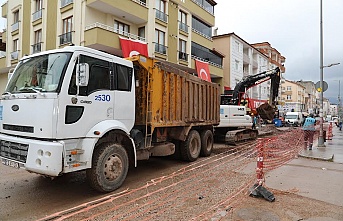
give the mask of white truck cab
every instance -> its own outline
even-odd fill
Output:
[[[133,141],[129,135],[134,124],[135,112],[135,92],[132,62],[90,48],[71,46],[60,49],[47,51],[23,57],[16,67],[1,98],[0,105],[0,159],[3,164],[18,168],[23,168],[31,172],[53,177],[66,173],[91,168],[94,148],[100,138],[110,137],[114,139],[122,140],[131,145],[127,145],[131,150],[124,152],[120,150],[124,147],[117,147],[109,156],[109,162],[102,162],[114,165],[119,165],[120,174],[113,171],[108,171],[107,175],[102,176],[100,181],[95,181],[97,186],[104,180],[109,180],[108,184],[114,182],[120,186],[126,176],[127,170],[125,164],[128,164],[126,154],[135,154],[135,149]],[[99,188],[104,191],[113,190],[113,185],[105,185]],[[90,173],[91,179],[95,180],[94,171]],[[110,131],[117,131],[118,133],[107,133]]]

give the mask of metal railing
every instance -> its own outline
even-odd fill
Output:
[[[147,7],[146,0],[142,1],[144,0],[132,0],[130,1],[136,2],[136,3],[141,5],[145,7]]]
[[[208,60],[198,57],[194,55],[191,55],[191,58],[199,60],[206,62],[207,62],[211,65],[222,69],[222,65],[218,64]]]
[[[192,27],[192,31],[198,34],[207,39],[211,41],[213,41],[212,37],[209,36],[193,28]]]
[[[60,40],[60,45],[67,44],[67,43],[71,43],[72,41],[72,32],[67,32],[69,33],[65,33],[59,36]]]
[[[155,44],[155,52],[156,52],[166,55],[167,53],[167,47],[164,45],[154,42]]]
[[[130,38],[131,39],[144,41],[145,43],[146,39],[143,37],[141,37],[134,34],[122,31],[118,31],[120,30],[114,28],[111,26],[106,25],[98,22],[95,23],[90,25],[89,25],[85,27],[85,31],[95,28],[98,28],[109,31],[110,32],[116,33],[116,34],[125,36]]]
[[[61,0],[61,8],[66,6],[74,2],[72,1],[74,0]]]
[[[178,54],[179,60],[188,61],[188,54],[185,52],[179,51]]]
[[[17,22],[11,25],[11,30],[12,32],[18,30],[19,28],[19,22]]]
[[[162,21],[167,23],[167,16],[168,18],[167,14],[166,14],[163,12],[157,9],[155,9],[156,11],[156,18]]]
[[[10,53],[11,57],[11,60],[15,60],[19,58],[18,57],[19,51],[14,51]]]
[[[32,14],[32,21],[35,21],[41,18],[42,18],[42,9],[41,9],[37,11]]]
[[[187,33],[188,33],[188,25],[179,21],[179,29]]]
[[[41,50],[42,48],[42,43],[40,43],[42,42],[31,45],[32,47],[32,53],[35,53],[43,51]]]

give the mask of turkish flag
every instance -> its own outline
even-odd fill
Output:
[[[137,40],[127,39],[119,37],[123,55],[123,57],[129,57],[140,54],[145,56],[148,57],[148,50],[147,43]]]
[[[205,62],[195,59],[195,64],[197,73],[199,78],[200,78],[207,81],[211,82],[210,72],[209,69],[208,62]]]

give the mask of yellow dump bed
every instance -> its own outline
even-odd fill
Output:
[[[135,68],[136,90],[136,125],[145,125],[153,127],[151,128],[162,127],[208,125],[215,125],[219,124],[220,117],[219,110],[219,87],[217,84],[205,81],[186,72],[154,59],[143,57],[145,56],[138,56],[130,60],[134,62]]]

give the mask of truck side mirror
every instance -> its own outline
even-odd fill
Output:
[[[89,64],[87,63],[78,63],[76,67],[76,85],[79,86],[86,86],[88,85],[89,77]]]

